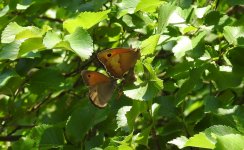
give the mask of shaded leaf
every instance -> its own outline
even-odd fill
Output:
[[[55,127],[50,127],[52,128],[48,128],[44,131],[39,144],[39,147],[48,148],[56,148],[58,146],[62,146],[64,143],[64,138],[63,133],[61,128]]]
[[[152,125],[149,126],[144,129],[139,133],[132,138],[135,138],[136,143],[143,145],[148,146],[148,142],[150,133],[151,131]]]
[[[56,90],[60,89],[62,82],[64,82],[64,78],[63,77],[60,73],[59,71],[51,69],[41,69],[34,73],[30,81],[30,84],[29,89],[34,93],[40,94],[45,91],[50,90]]]
[[[76,143],[83,139],[86,134],[93,126],[102,121],[106,119],[108,114],[109,109],[100,109],[93,107],[95,106],[88,105],[84,105],[86,106],[81,106],[75,109],[72,113],[72,114],[68,120],[66,126],[66,133],[69,138]]]
[[[20,48],[21,42],[17,41],[10,43],[4,45],[2,49],[0,51],[0,60],[7,59],[14,60],[18,58],[18,56]]]
[[[5,94],[8,95],[13,96],[15,92],[19,87],[22,82],[22,79],[15,71],[11,70],[5,70],[0,73],[0,92],[1,94]]]

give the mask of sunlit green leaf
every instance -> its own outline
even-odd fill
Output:
[[[157,35],[154,35],[143,41],[142,42],[141,47],[140,45],[141,51],[141,55],[150,55],[151,53],[151,56],[154,52],[156,48],[160,35],[159,34],[155,34]]]
[[[197,134],[190,138],[189,139],[185,144],[185,147],[190,146],[194,147],[203,148],[213,149],[215,146],[215,144],[213,143],[208,139],[204,133],[200,133],[198,134]]]
[[[163,32],[164,32],[164,30],[168,24],[168,21],[170,16],[173,12],[175,9],[175,8],[174,4],[166,3],[162,5],[161,5],[159,9],[159,12],[158,17],[159,15],[158,21],[159,19],[158,23],[158,27],[157,32],[159,34]]]
[[[9,10],[9,6],[7,4],[0,12],[0,17],[4,16],[6,13],[7,15],[7,13]]]
[[[50,31],[49,32],[48,31],[43,39],[43,44],[44,44],[46,48],[50,49],[54,47],[57,43],[61,42],[61,38],[60,37],[57,33]]]
[[[136,7],[136,10],[134,11],[139,11],[139,10],[147,12],[155,12],[157,8],[158,7],[159,7],[162,2],[163,1],[157,0],[140,0],[140,1]]]
[[[184,147],[185,143],[189,140],[185,137],[183,136],[179,137],[177,137],[177,138],[170,141],[168,143],[176,145],[179,149],[185,148]]]
[[[43,44],[42,43],[42,38],[31,38],[26,40],[21,44],[20,48],[19,53],[18,55],[20,56],[27,53],[32,51],[36,51],[41,50],[45,48]]]
[[[172,50],[176,58],[179,59],[183,57],[185,55],[186,51],[188,51],[192,49],[193,48],[192,45],[192,41],[188,38],[190,37],[185,36],[181,36],[183,37],[180,37],[178,41],[177,42],[177,43],[173,48]]]
[[[107,14],[111,11],[109,10],[105,10],[107,11],[95,12],[81,12],[77,17],[73,19],[69,19],[67,20],[63,23],[63,27],[70,33],[71,33],[75,32],[76,28],[81,27],[85,29],[89,29],[90,28],[101,21],[107,18],[108,17]]]
[[[133,107],[129,106],[125,106],[119,109],[117,114],[116,117],[118,128],[122,128],[121,129],[128,132],[129,130],[128,124],[126,116],[126,113]]]
[[[229,43],[231,44],[238,45],[238,38],[244,37],[244,27],[242,26],[235,27],[231,26],[225,26],[224,29],[224,33],[223,31],[224,36]]]
[[[120,10],[118,17],[120,18],[121,17],[128,13],[130,14],[134,13],[135,10],[137,5],[140,1],[141,0],[123,0],[122,2],[117,4],[119,6]]]
[[[77,28],[76,31],[71,34],[66,36],[65,38],[70,44],[70,46],[75,53],[82,59],[87,59],[92,55],[93,49],[92,43],[92,39],[88,33],[88,32],[81,28]]]
[[[17,34],[24,30],[24,28],[20,26],[16,23],[14,22],[10,22],[12,23],[9,23],[5,29],[3,31],[1,37],[1,42],[4,43],[10,43],[14,41],[16,37]]]

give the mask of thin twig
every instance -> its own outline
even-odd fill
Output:
[[[0,141],[15,141],[19,140],[22,136],[23,135],[17,135],[15,136],[0,136]]]

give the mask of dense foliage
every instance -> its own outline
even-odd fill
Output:
[[[111,150],[150,149],[190,149],[194,147],[219,150],[228,149],[239,150],[244,149],[244,78],[244,15],[243,0],[178,0],[172,1],[150,0],[18,0],[4,1],[0,0],[0,33],[1,37],[0,52],[0,149],[26,150],[31,149],[88,149],[98,150],[102,149]],[[141,55],[134,68],[135,81],[124,79],[117,81],[117,87],[107,107],[103,109],[96,108],[88,99],[88,89],[84,84],[80,74],[81,70],[95,70],[106,74],[106,71],[95,55],[101,50],[117,47],[131,47],[140,49]]]

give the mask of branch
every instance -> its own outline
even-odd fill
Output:
[[[17,135],[15,136],[0,136],[0,141],[15,141],[19,140],[22,136],[23,135]]]
[[[45,99],[44,97],[44,100],[43,100],[39,103],[35,105],[31,108],[26,111],[28,112],[32,112],[38,110],[44,103],[48,101],[51,96],[51,93],[47,95]]]
[[[26,129],[35,127],[35,125],[17,125],[14,130],[10,132],[7,136],[11,136],[13,134],[18,130],[22,129]]]

